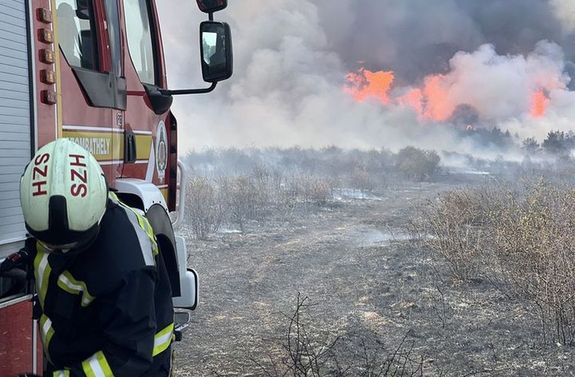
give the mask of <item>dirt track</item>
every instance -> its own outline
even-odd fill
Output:
[[[266,363],[269,355],[279,360],[288,322],[286,315],[293,312],[298,291],[312,303],[307,312],[316,333],[353,339],[377,339],[383,341],[386,352],[395,348],[405,336],[414,347],[413,353],[425,360],[425,375],[464,376],[562,376],[575,375],[573,351],[570,347],[542,346],[536,317],[520,303],[511,301],[485,281],[455,284],[442,274],[442,265],[426,252],[416,248],[401,231],[415,204],[455,186],[443,184],[423,184],[387,190],[371,200],[345,200],[332,206],[294,214],[250,227],[248,234],[222,233],[205,242],[189,240],[190,264],[198,271],[201,281],[200,304],[182,342],[176,344],[176,376],[256,376],[264,374],[255,362]]]

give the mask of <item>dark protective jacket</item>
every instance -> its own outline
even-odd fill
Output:
[[[97,376],[106,377],[169,376],[171,364],[171,345],[174,330],[172,301],[169,280],[151,226],[142,214],[118,201],[112,193],[97,238],[89,248],[74,255],[61,255],[47,252],[40,243],[36,243],[36,253],[34,257],[34,271],[41,312],[40,327],[47,364],[44,376],[54,377]]]

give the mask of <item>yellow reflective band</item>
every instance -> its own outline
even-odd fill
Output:
[[[147,218],[143,215],[137,210],[126,205],[119,200],[118,204],[128,211],[128,217],[130,217],[130,213],[136,217],[137,224],[145,233],[150,242],[152,251],[153,258],[159,254],[159,249],[156,237],[152,227]],[[143,243],[141,246],[144,247]]]
[[[172,323],[156,334],[154,338],[154,347],[152,356],[156,356],[166,350],[170,345],[173,339],[174,323]]]
[[[82,362],[82,367],[85,374],[89,377],[114,377],[110,367],[102,351],[100,351],[95,354]]]
[[[37,241],[36,246],[37,253],[34,262],[34,271],[36,283],[36,287],[38,292],[39,299],[41,307],[44,308],[44,304],[47,292],[50,273],[51,273],[51,268],[48,262],[48,255],[43,248]]]
[[[136,215],[138,222],[140,226],[146,233],[152,244],[152,249],[154,257],[155,256],[157,256],[158,252],[157,241],[152,227],[147,218],[144,217],[144,216],[137,212],[132,210]]]
[[[59,370],[61,371],[57,371],[53,372],[53,377],[70,377],[70,371],[68,370]]]
[[[41,317],[39,322],[40,324],[41,335],[45,353],[49,361],[50,359],[49,347],[52,338],[55,332],[54,331],[51,320],[47,316],[43,314]]]
[[[128,217],[134,228],[138,227],[144,231],[146,235],[149,240],[152,253],[152,260],[147,260],[150,259],[148,255],[144,254],[144,258],[147,265],[155,265],[153,258],[159,254],[159,249],[156,237],[153,228],[146,217],[138,210],[126,205],[126,204],[119,200],[116,194],[111,192],[108,197],[116,204],[117,204],[126,210]],[[139,240],[144,253],[147,245],[147,242],[146,242],[140,238],[140,235],[138,235]],[[133,217],[135,216],[135,222]]]
[[[109,199],[111,199],[114,203],[119,204],[119,199],[115,193],[110,191],[108,195]]]
[[[78,295],[82,294],[81,306],[85,307],[92,303],[95,298],[89,294],[86,284],[84,282],[76,280],[69,271],[64,271],[58,278],[58,286],[65,291],[71,294]]]

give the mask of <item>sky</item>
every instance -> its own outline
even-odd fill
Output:
[[[408,145],[461,152],[484,150],[469,140],[462,140],[455,130],[462,127],[483,128],[498,127],[520,138],[533,137],[541,141],[550,130],[571,130],[575,119],[575,83],[570,82],[575,73],[575,2],[568,0],[258,0],[242,1],[230,0],[227,10],[215,14],[216,20],[228,22],[232,28],[234,51],[234,76],[210,94],[176,97],[173,111],[179,121],[180,151],[216,147],[244,147],[289,146],[318,147],[335,145],[346,148],[385,148],[396,150]],[[198,28],[205,15],[199,12],[193,1],[183,2],[158,1],[170,87],[174,89],[206,86],[201,79]]]

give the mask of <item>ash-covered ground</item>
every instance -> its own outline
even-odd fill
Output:
[[[281,375],[283,362],[289,363],[285,349],[289,322],[294,312],[298,295],[309,298],[302,319],[317,346],[338,340],[333,348],[334,358],[343,365],[347,375],[368,375],[370,367],[374,370],[399,348],[409,353],[410,363],[422,367],[422,373],[412,370],[413,375],[447,376],[575,376],[574,352],[571,347],[544,343],[537,317],[527,304],[508,297],[487,281],[458,282],[450,279],[441,260],[412,241],[405,229],[418,204],[443,192],[472,182],[458,183],[425,183],[391,187],[365,197],[342,191],[326,206],[295,210],[291,213],[248,224],[246,234],[224,229],[206,241],[196,241],[185,227],[181,232],[188,238],[189,264],[198,271],[201,283],[200,302],[182,342],[176,344],[175,376],[242,376]],[[324,375],[335,374],[332,362],[322,370]]]

